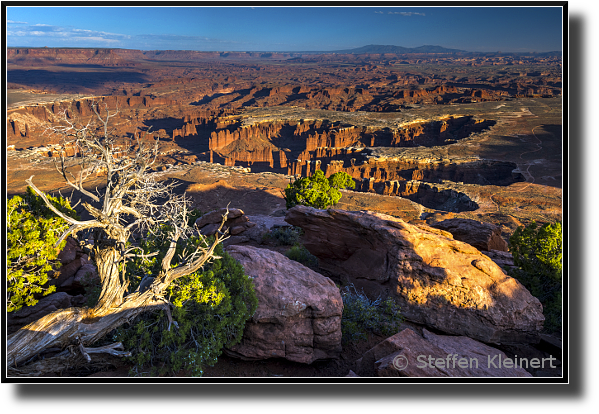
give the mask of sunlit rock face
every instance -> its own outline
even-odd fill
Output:
[[[352,283],[371,297],[392,295],[400,305],[402,314],[409,320],[429,326],[454,335],[463,335],[488,343],[511,343],[536,342],[544,321],[541,304],[517,280],[506,275],[499,266],[471,245],[453,239],[450,233],[424,225],[412,225],[392,216],[369,212],[353,212],[333,209],[321,210],[303,206],[297,206],[287,212],[286,221],[305,230],[304,243],[308,250],[319,258],[321,268],[337,276],[343,283]]]

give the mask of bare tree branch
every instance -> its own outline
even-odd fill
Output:
[[[164,294],[171,283],[177,279],[195,272],[215,257],[214,250],[227,236],[222,231],[229,212],[224,214],[214,241],[210,243],[202,237],[200,246],[182,250],[176,267],[171,268],[178,246],[194,234],[194,228],[188,224],[190,202],[185,195],[174,194],[176,184],[158,180],[148,169],[158,160],[158,139],[148,146],[137,137],[135,142],[117,139],[109,129],[109,123],[120,111],[109,111],[107,105],[93,102],[93,114],[89,121],[81,123],[63,116],[63,125],[48,127],[48,131],[62,136],[62,151],[56,167],[70,187],[98,203],[96,207],[85,201],[81,204],[95,219],[84,221],[76,220],[59,211],[42,191],[33,184],[33,175],[26,181],[50,209],[69,224],[69,228],[60,236],[59,243],[70,234],[80,233],[80,245],[85,245],[95,261],[102,287],[98,304],[93,308],[70,308],[57,311],[31,323],[8,338],[7,356],[12,372],[19,375],[34,375],[37,371],[24,369],[20,364],[31,362],[33,357],[48,347],[68,348],[71,352],[56,358],[52,364],[38,361],[31,364],[41,369],[74,363],[93,363],[92,353],[104,352],[113,355],[126,355],[117,344],[96,348],[89,347],[109,332],[144,312],[169,306]],[[168,230],[169,244],[161,263],[160,273],[152,280],[148,279],[149,289],[126,293],[131,279],[126,274],[128,262],[133,259],[146,259],[160,255],[158,251],[146,253],[139,247],[128,247],[128,243],[135,240],[136,235],[161,234]],[[84,182],[94,174],[106,181],[103,186],[96,187],[96,194],[84,188]],[[168,308],[169,324],[174,323]]]
[[[96,220],[87,221],[83,222],[76,220],[66,215],[61,212],[50,202],[45,194],[41,191],[33,184],[32,180],[34,176],[32,175],[26,182],[35,192],[39,196],[43,199],[48,208],[49,208],[56,214],[63,219],[69,223],[73,225],[81,226],[85,228],[97,226],[101,226],[101,224]]]
[[[146,258],[158,256],[159,252],[155,252],[147,254],[143,254],[143,249],[139,247],[134,247],[127,250],[123,253],[123,258],[130,258],[132,257],[145,259]],[[136,253],[134,254],[130,253],[130,252],[136,250],[140,250],[142,253]]]
[[[214,251],[217,245],[225,239],[220,237],[221,231],[227,219],[229,211],[227,210],[223,216],[221,223],[216,233],[216,237],[209,249],[203,251],[202,255],[196,259],[170,270],[167,274],[167,278],[166,279],[169,283],[179,278],[192,273],[198,270],[209,260],[214,256]],[[192,255],[192,256],[202,249],[199,247]]]

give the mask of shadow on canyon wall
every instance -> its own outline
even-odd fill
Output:
[[[34,69],[32,70],[16,69],[7,71],[7,78],[11,83],[24,84],[36,88],[44,87],[42,88],[54,89],[66,92],[76,92],[82,88],[97,88],[109,83],[142,83],[147,82],[147,78],[143,73],[130,71],[94,71],[90,72],[70,71],[54,71]]]
[[[562,160],[563,154],[562,125],[549,124],[534,127],[530,134],[522,135],[501,136],[496,144],[486,143],[477,154],[483,159],[510,159],[517,163],[524,175],[520,181],[531,181],[540,184],[558,188],[562,188]]]
[[[279,189],[272,188],[270,192],[260,187],[230,187],[224,179],[210,184],[201,184],[176,178],[178,179],[167,179],[166,183],[177,183],[173,193],[180,195],[185,194],[192,199],[192,205],[196,208],[205,213],[225,207],[242,209],[247,215],[268,215],[277,210],[285,209],[285,202]],[[53,196],[71,197],[71,205],[76,205],[75,210],[82,220],[94,219],[81,204],[86,203],[101,209],[101,204],[82,194],[69,188],[64,188],[61,192],[57,191],[47,192]],[[95,193],[103,194],[105,186],[91,186],[87,189]],[[162,199],[157,201],[158,205],[167,199]],[[11,193],[6,196],[11,197],[18,193]]]
[[[61,63],[59,64],[54,64],[53,66],[63,67],[68,68],[91,69],[105,69],[108,67],[103,65],[97,64],[78,64],[70,63],[72,64],[65,63]]]

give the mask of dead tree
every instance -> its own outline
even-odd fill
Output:
[[[34,185],[33,176],[26,181],[52,211],[70,224],[70,228],[62,235],[58,243],[69,235],[77,235],[82,246],[87,249],[96,263],[102,286],[99,300],[95,308],[71,308],[55,311],[24,327],[8,337],[7,354],[10,375],[33,375],[45,371],[58,371],[74,365],[91,361],[90,354],[102,352],[114,355],[128,355],[119,343],[91,349],[94,343],[111,331],[145,311],[158,308],[165,309],[170,319],[169,301],[164,297],[167,287],[177,279],[195,272],[214,257],[214,249],[226,237],[221,231],[228,215],[224,215],[215,240],[211,244],[206,241],[193,251],[184,254],[175,268],[170,266],[179,240],[183,240],[195,231],[187,224],[188,202],[184,195],[179,197],[173,193],[173,185],[156,180],[150,169],[156,162],[158,154],[158,140],[150,139],[151,146],[139,138],[117,146],[117,140],[109,129],[109,122],[119,111],[109,112],[105,105],[102,111],[95,102],[93,109],[95,116],[86,124],[73,121],[64,115],[62,125],[49,127],[49,131],[63,137],[62,151],[57,167],[69,186],[95,202],[96,208],[89,201],[82,204],[93,219],[82,221],[76,220],[58,211],[49,201],[45,194]],[[145,256],[139,247],[127,247],[134,233],[152,232],[164,224],[168,225],[170,244],[161,265],[161,270],[148,288],[129,292],[129,280],[125,272],[127,261],[133,258],[155,256],[158,251]],[[34,357],[47,348],[60,348],[65,350],[57,356],[28,364]],[[87,178],[105,176],[105,185],[100,191],[83,188]]]

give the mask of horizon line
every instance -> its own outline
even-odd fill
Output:
[[[531,50],[525,51],[471,51],[458,49],[448,48],[436,45],[424,45],[416,47],[408,47],[392,45],[376,45],[375,44],[346,49],[340,49],[327,51],[325,50],[303,50],[299,51],[279,50],[211,50],[189,49],[143,49],[116,47],[88,46],[7,46],[7,49],[91,49],[114,50],[132,50],[148,52],[153,51],[192,52],[215,53],[278,53],[299,54],[303,53],[320,54],[492,54],[522,54],[529,53],[533,54],[562,53],[564,52],[558,49],[540,52]],[[350,51],[357,49],[365,48],[369,46],[382,47],[394,47],[406,49],[416,49],[426,47],[440,47],[448,51],[432,52],[367,52],[358,53]]]

